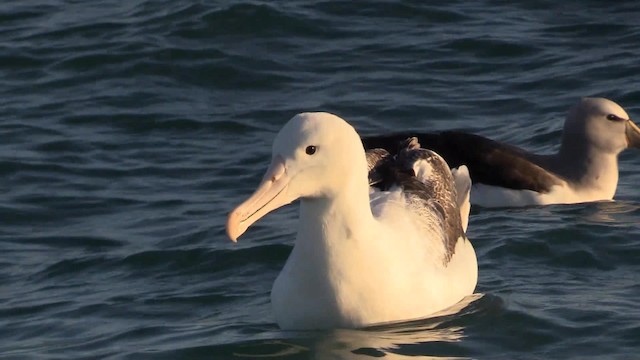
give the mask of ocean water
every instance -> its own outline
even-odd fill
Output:
[[[633,118],[640,118],[640,4],[630,1],[452,1],[439,3],[414,0],[177,1],[159,0],[27,0],[2,2],[0,14],[0,359],[353,359],[366,358],[583,359],[636,359],[640,351],[640,193],[640,152],[626,151],[620,158],[620,181],[615,202],[496,210],[473,208],[468,232],[479,259],[478,295],[456,314],[369,329],[314,332],[280,331],[268,304],[270,288],[292,247],[297,214],[296,205],[269,214],[234,245],[223,232],[227,213],[254,189],[269,162],[272,139],[283,124],[297,112],[325,110],[346,118],[363,136],[401,130],[463,129],[544,153],[556,150],[566,110],[582,96],[605,96],[621,104]]]

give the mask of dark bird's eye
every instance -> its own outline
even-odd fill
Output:
[[[607,120],[614,121],[619,121],[623,120],[623,119],[613,114],[610,114],[606,116]]]
[[[307,146],[305,152],[307,153],[305,154],[311,155],[315,154],[317,150],[317,147],[315,146]]]

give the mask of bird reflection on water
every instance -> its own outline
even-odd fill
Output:
[[[421,354],[418,359],[465,359],[466,357],[442,355],[442,353],[453,352],[447,344],[456,343],[464,338],[464,325],[461,319],[482,311],[483,294],[474,294],[467,297],[457,304],[429,318],[407,322],[383,324],[365,328],[360,330],[340,329],[319,332],[315,331],[286,332],[286,340],[273,340],[257,342],[243,345],[242,350],[233,354],[240,358],[260,358],[265,359],[294,358],[305,357],[312,354],[315,359],[362,359],[374,357],[383,357],[387,359],[416,359],[416,355]]]

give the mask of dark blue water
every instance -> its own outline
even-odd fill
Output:
[[[237,245],[229,242],[223,231],[227,212],[253,190],[267,166],[273,136],[290,117],[301,111],[325,110],[341,115],[366,135],[398,130],[465,129],[545,153],[556,150],[565,111],[581,96],[605,96],[621,104],[632,117],[640,118],[640,6],[636,2],[576,1],[557,2],[451,1],[438,5],[416,0],[380,1],[212,1],[35,0],[2,2],[0,14],[0,359],[188,359],[263,358],[305,359],[434,357],[496,359],[634,359],[640,351],[640,260],[640,153],[629,151],[621,156],[621,177],[616,202],[508,210],[473,209],[468,232],[478,254],[480,273],[477,291],[485,295],[454,315],[363,330],[312,332],[280,332],[270,312],[269,288],[291,251],[297,207],[279,210],[255,225]]]

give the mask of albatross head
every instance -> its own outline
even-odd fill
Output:
[[[367,166],[362,143],[354,128],[341,118],[329,113],[319,112],[315,113],[302,113],[295,116],[280,130],[273,143],[271,164],[256,191],[252,195],[229,214],[226,227],[228,235],[233,242],[246,231],[249,226],[268,213],[299,198],[331,198],[348,189],[354,178],[361,177],[366,187]]]
[[[579,142],[585,142],[589,145],[594,146],[603,152],[617,154],[629,147],[640,148],[640,129],[629,117],[623,108],[614,102],[604,98],[584,98],[570,110],[565,123],[563,133],[563,143],[571,138]]]

